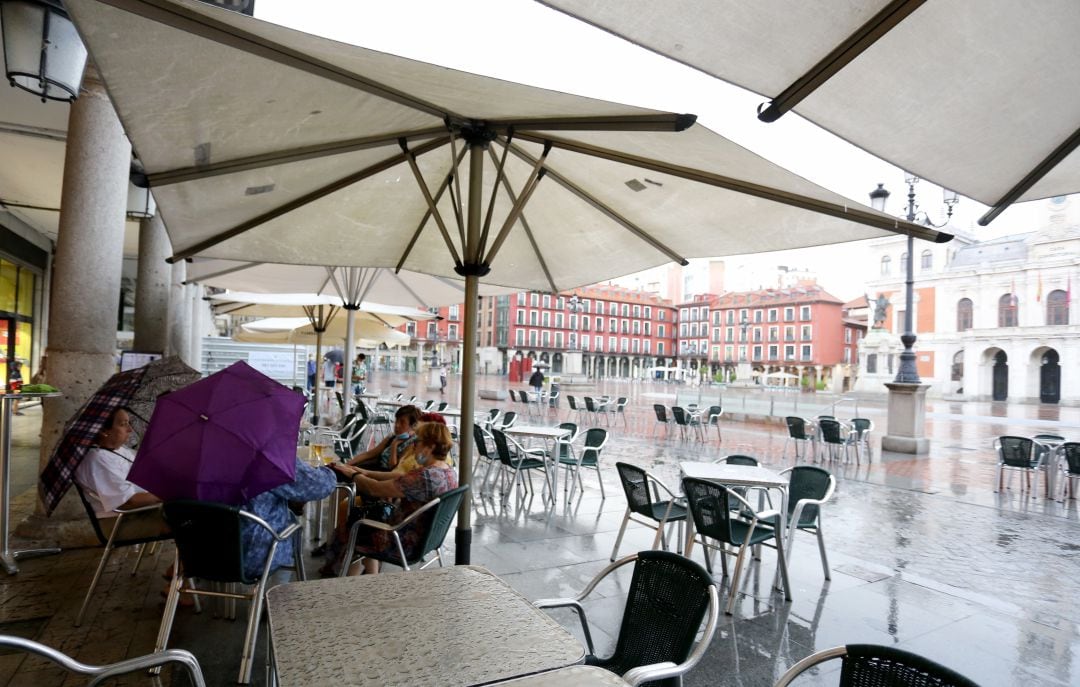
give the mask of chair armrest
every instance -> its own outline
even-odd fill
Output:
[[[119,518],[125,515],[151,511],[154,510],[160,510],[164,503],[157,503],[139,507],[127,509],[122,509],[118,508],[113,510]]]
[[[622,675],[622,679],[632,687],[643,683],[657,681],[664,679],[681,675],[684,671],[677,664],[667,661],[633,668]]]
[[[426,503],[403,520],[392,526],[386,523],[379,521],[367,519],[362,519],[353,524],[352,530],[358,530],[359,526],[362,525],[387,532],[391,532],[399,530],[418,518],[422,514],[428,510],[437,506],[440,501],[440,498],[435,498]]]

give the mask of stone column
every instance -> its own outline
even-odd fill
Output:
[[[201,285],[188,283],[187,288],[190,307],[189,359],[188,364],[196,370],[202,370],[202,338],[204,330],[203,311],[205,306],[202,301],[203,289]]]
[[[66,148],[59,227],[53,265],[48,330],[48,381],[63,391],[62,397],[44,401],[40,461],[45,464],[67,421],[116,370],[117,305],[119,301],[127,192],[131,147],[96,72],[88,66],[80,96],[71,106]],[[60,520],[81,521],[87,533],[86,516],[77,498],[68,498],[62,507]],[[57,536],[64,546],[66,537],[54,531],[44,536]],[[41,534],[42,527],[35,527],[35,534]]]
[[[178,356],[186,363],[190,364],[190,316],[191,310],[189,302],[186,296],[187,289],[183,282],[186,280],[186,263],[182,260],[171,264],[171,280],[169,290],[168,315],[168,341],[167,350],[168,354]]]
[[[168,316],[171,269],[166,260],[170,253],[171,247],[160,214],[141,221],[139,233],[138,275],[136,288],[134,349],[138,351],[163,352],[168,348]]]

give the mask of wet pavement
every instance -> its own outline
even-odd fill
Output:
[[[997,495],[992,491],[997,463],[990,443],[998,434],[1054,431],[1080,441],[1080,409],[981,403],[931,402],[927,425],[932,449],[927,457],[879,453],[885,423],[883,402],[863,399],[859,411],[877,424],[873,463],[825,464],[838,479],[837,493],[822,513],[833,580],[825,582],[813,536],[798,532],[790,564],[793,601],[771,591],[776,559],[769,549],[746,570],[734,616],[723,618],[703,662],[686,677],[685,685],[771,685],[788,666],[814,651],[845,643],[878,643],[914,651],[952,667],[983,685],[1080,685],[1080,523],[1077,501],[1054,502],[1013,489]],[[606,393],[631,397],[625,421],[615,420],[601,463],[607,498],[602,500],[595,474],[586,472],[584,494],[548,509],[540,498],[504,503],[496,495],[475,500],[472,562],[488,567],[530,599],[576,594],[608,562],[626,506],[613,465],[620,460],[644,466],[675,486],[680,460],[710,460],[729,453],[750,453],[776,469],[793,464],[782,456],[786,432],[776,424],[724,421],[722,444],[713,430],[705,443],[653,431],[652,402],[672,404],[679,388],[649,383],[610,382],[570,393]],[[101,550],[86,549],[20,562],[21,573],[0,580],[0,631],[36,638],[93,664],[151,651],[161,613],[161,575],[171,558],[171,546],[132,576],[133,554],[115,555],[82,628],[71,625]],[[244,624],[182,609],[170,645],[191,649],[202,662],[210,684],[230,684],[235,678]],[[615,584],[602,585],[586,605],[600,654],[611,649],[619,625],[626,575]],[[16,422],[15,494],[32,487],[40,409],[30,409]],[[0,685],[64,685],[62,675],[38,659],[0,654]],[[623,554],[651,546],[653,531],[631,524],[620,549]],[[799,684],[836,684],[832,668],[825,667]],[[33,493],[26,493],[15,502],[16,520],[32,508]],[[420,389],[418,377],[396,377],[422,398],[439,394]],[[576,617],[559,610],[554,616],[578,635]],[[480,388],[505,388],[505,381],[486,376]],[[263,684],[263,658],[259,654],[253,684]],[[148,678],[133,676],[116,684],[146,685]],[[390,375],[381,372],[371,386],[389,385]],[[716,570],[723,603],[730,591]],[[480,400],[478,409],[510,405]]]

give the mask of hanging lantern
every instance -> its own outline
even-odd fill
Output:
[[[61,4],[55,0],[0,0],[0,23],[3,35],[5,73],[11,85],[35,94],[45,100],[73,101],[78,95],[87,57],[87,51]]]
[[[129,185],[126,215],[129,219],[147,219],[153,217],[156,212],[156,203],[150,191],[150,189],[144,186],[140,186],[133,182],[129,181]]]

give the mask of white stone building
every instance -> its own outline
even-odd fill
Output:
[[[1080,306],[1076,304],[1080,281],[1080,195],[1046,200],[1043,220],[1032,232],[983,241],[959,234],[951,243],[935,245],[915,241],[915,318],[917,367],[932,396],[978,400],[1005,400],[1080,405]],[[886,391],[880,384],[892,379],[902,347],[898,339],[904,328],[906,252],[906,240],[900,236],[877,241],[871,250],[881,275],[867,284],[871,299],[883,293],[889,300],[882,336],[869,336],[860,353],[861,379],[856,389]]]

